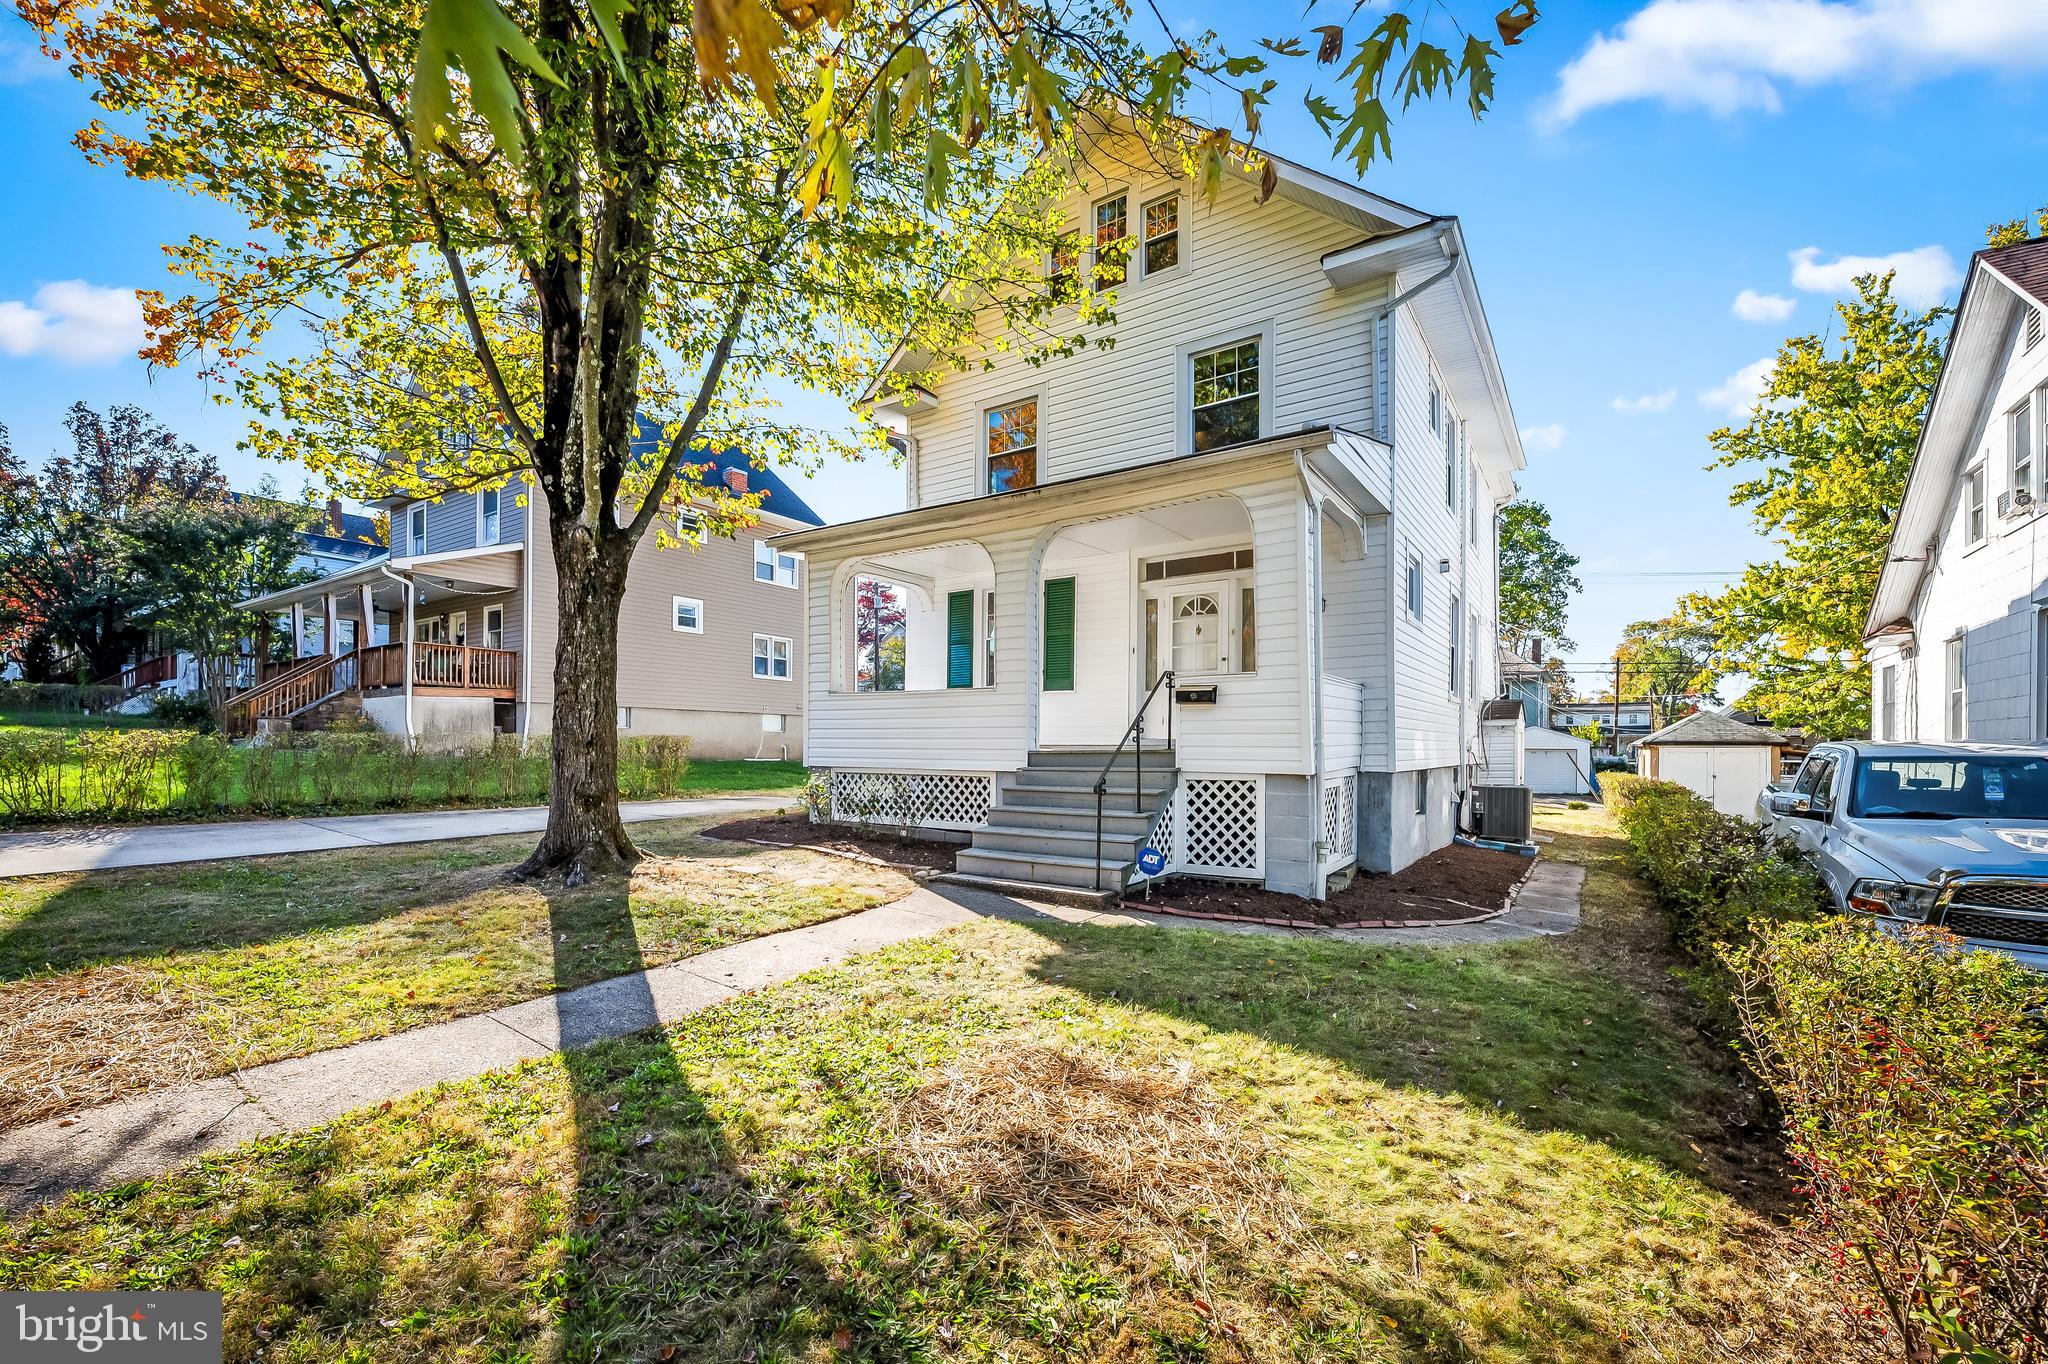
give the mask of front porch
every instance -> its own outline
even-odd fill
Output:
[[[791,537],[812,562],[808,757],[829,772],[835,817],[914,825],[975,844],[960,866],[991,878],[1099,889],[1129,884],[1142,847],[1165,854],[1163,870],[1251,881],[1308,895],[1356,860],[1359,770],[1373,744],[1384,747],[1383,658],[1365,627],[1387,593],[1368,558],[1367,523],[1385,511],[1371,496],[1339,497],[1315,471],[1308,451],[1333,458],[1328,432],[1282,447],[1267,444],[1173,479],[1165,497],[1157,470],[1139,470],[902,514],[866,525],[834,545],[836,527]],[[1345,648],[1326,648],[1325,615],[1352,624]],[[1098,839],[1094,785],[1106,774],[1108,793]],[[1129,742],[1142,723],[1143,771]]]
[[[258,652],[268,657],[272,632],[282,627],[293,644],[290,658],[265,663],[261,681],[231,701],[226,725],[232,733],[289,725],[337,698],[355,698],[379,729],[418,736],[431,730],[455,736],[503,728],[509,706],[521,695],[521,650],[511,646],[522,579],[520,549],[501,547],[403,562],[400,568],[383,559],[243,604],[261,613]]]

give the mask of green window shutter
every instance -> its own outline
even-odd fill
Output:
[[[1075,578],[1068,577],[1046,581],[1044,587],[1044,641],[1045,645],[1043,687],[1046,691],[1064,691],[1074,689],[1075,597]]]
[[[971,688],[974,684],[974,647],[973,643],[974,595],[972,590],[950,592],[947,599],[947,688]]]

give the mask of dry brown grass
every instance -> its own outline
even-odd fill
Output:
[[[1193,1227],[1237,1245],[1305,1242],[1308,1223],[1280,1174],[1277,1145],[1205,1089],[1185,1063],[1169,1068],[1126,1068],[1103,1053],[1029,1045],[978,1052],[951,1066],[891,1108],[882,1121],[887,1165],[906,1188],[928,1200],[969,1216],[993,1216],[1010,1231],[1050,1232],[1087,1240],[1128,1239],[1148,1231],[1169,1235]]]
[[[93,1106],[113,1096],[166,1086],[220,1072],[225,1067],[199,1009],[185,992],[159,972],[144,967],[108,966],[81,973],[37,976],[8,983],[0,1019],[0,1130]]]

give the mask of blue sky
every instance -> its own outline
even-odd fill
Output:
[[[1418,207],[1461,216],[1530,457],[1522,489],[1551,508],[1560,537],[1582,557],[1586,590],[1571,614],[1580,660],[1602,659],[1627,621],[1667,613],[1679,592],[1706,586],[1766,551],[1727,499],[1732,474],[1708,470],[1707,434],[1744,398],[1744,377],[1789,334],[1826,328],[1857,257],[1898,257],[1909,297],[1949,300],[1989,221],[2017,216],[2048,200],[2048,6],[2033,0],[1674,0],[1637,4],[1560,3],[1504,58],[1494,112],[1478,126],[1450,105],[1418,106],[1395,124],[1393,160],[1375,165],[1367,185]],[[59,445],[68,404],[137,401],[219,458],[240,484],[271,474],[295,488],[301,476],[234,450],[246,420],[182,370],[151,374],[133,357],[128,289],[167,286],[161,244],[234,225],[216,206],[84,164],[69,136],[91,112],[81,87],[39,57],[11,13],[0,30],[0,117],[10,134],[0,229],[0,420],[31,459]],[[901,477],[889,468],[836,466],[807,481],[806,495],[829,519],[849,519],[901,506]],[[1277,92],[1265,139],[1279,153],[1337,170],[1292,81]],[[1243,47],[1263,29],[1238,6],[1164,6],[1181,26],[1216,26]],[[1448,8],[1483,21],[1493,2]],[[1338,21],[1342,5],[1304,22]]]

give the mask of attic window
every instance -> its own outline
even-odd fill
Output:
[[[2031,351],[2040,342],[2043,332],[2042,309],[2033,308],[2028,311],[2025,323],[2024,340],[2024,350]]]

